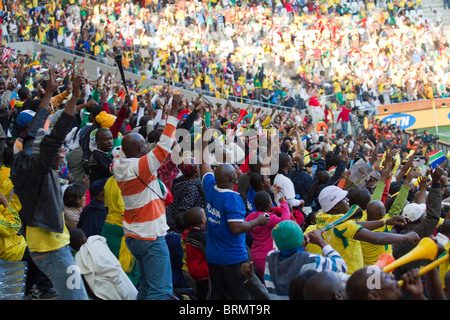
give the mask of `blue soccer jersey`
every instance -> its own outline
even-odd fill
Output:
[[[238,221],[244,221],[246,212],[244,203],[240,194],[231,190],[218,188],[216,182],[214,175],[211,173],[204,174],[203,181],[202,181],[207,203],[206,211],[207,219],[207,235],[206,254],[207,262],[222,265],[229,265],[238,263],[247,259],[248,255],[246,247],[245,233],[236,235],[232,233],[227,222]]]

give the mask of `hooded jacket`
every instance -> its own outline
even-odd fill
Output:
[[[306,270],[314,270],[318,272],[329,271],[340,273],[347,273],[347,265],[338,252],[333,249],[330,245],[326,245],[322,250],[323,255],[306,252],[303,247],[297,249],[292,251],[285,251],[275,250],[268,253],[267,258],[264,277],[264,281],[272,300],[287,300],[289,297],[289,286],[293,279]]]

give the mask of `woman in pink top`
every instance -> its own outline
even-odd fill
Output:
[[[258,215],[267,213],[270,217],[269,223],[264,226],[257,226],[250,231],[253,241],[250,249],[251,259],[259,276],[263,279],[266,257],[269,252],[275,249],[274,242],[271,233],[272,229],[281,221],[291,219],[291,212],[284,196],[279,199],[281,211],[278,216],[277,213],[276,215],[270,195],[265,191],[259,191],[254,198],[254,203],[256,211],[252,212],[246,217],[246,221],[256,219]]]

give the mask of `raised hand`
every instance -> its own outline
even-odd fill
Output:
[[[432,173],[432,179],[433,183],[440,183],[441,177],[443,174],[443,169],[439,166],[437,166]]]
[[[170,115],[175,117],[178,115],[180,104],[181,106],[182,100],[182,96],[178,94],[174,94],[172,98],[172,106],[170,110]]]
[[[76,97],[80,97],[81,95],[82,89],[86,82],[86,78],[83,76],[79,74],[73,76],[73,80],[72,85],[73,86],[72,91],[72,95]],[[104,102],[106,102],[105,100]]]
[[[380,177],[380,181],[385,182],[391,178],[393,174],[391,168],[387,167],[385,167],[382,171]]]
[[[46,92],[47,93],[53,95],[58,89],[61,83],[61,79],[60,81],[56,80],[58,79],[58,74],[56,69],[54,66],[50,66],[49,69],[49,80],[47,81]]]

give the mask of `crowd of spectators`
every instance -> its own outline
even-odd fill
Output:
[[[123,53],[125,68],[140,70],[135,62],[151,65],[145,69],[166,82],[163,86],[150,86],[145,93],[136,81],[126,81],[126,91],[120,78],[110,74],[91,80],[82,63],[69,58],[50,64],[46,52],[17,52],[1,44],[0,81],[0,260],[28,262],[26,295],[34,299],[98,300],[141,299],[257,300],[288,299],[295,300],[418,299],[447,300],[450,277],[448,260],[421,276],[418,269],[448,252],[450,245],[450,213],[445,205],[449,200],[447,157],[441,153],[431,155],[432,138],[414,133],[407,142],[402,132],[370,116],[367,122],[354,121],[356,100],[348,100],[352,80],[364,87],[364,78],[368,73],[362,57],[378,57],[370,63],[378,93],[381,84],[402,74],[415,74],[417,84],[434,74],[444,76],[446,68],[426,68],[428,55],[417,65],[391,62],[408,58],[394,39],[408,29],[413,51],[430,40],[426,32],[438,32],[434,25],[415,19],[407,28],[406,11],[382,2],[370,3],[349,14],[341,3],[296,4],[272,3],[261,14],[262,3],[198,3],[186,2],[184,6],[204,13],[223,5],[223,12],[235,12],[235,24],[225,25],[224,36],[230,28],[256,26],[265,16],[260,41],[266,41],[261,60],[244,60],[245,45],[223,46],[230,50],[223,59],[203,48],[172,50],[155,47],[147,61],[141,53],[146,44],[134,42],[131,24],[146,35],[145,14],[158,18],[151,32],[166,40],[173,26],[187,20],[176,17],[179,7],[161,3],[137,5],[111,2],[95,5],[51,2],[41,8],[31,2],[6,4],[15,8],[3,9],[3,22],[10,23],[13,17],[36,18],[44,32],[19,27],[19,37],[42,35],[45,43],[58,42],[59,30],[50,41],[47,20],[57,13],[53,23],[65,21],[61,36],[67,37],[66,27],[75,35],[83,20],[91,22],[96,37],[99,24],[118,29],[111,33],[112,47],[96,53],[107,59]],[[258,98],[244,108],[236,108],[229,102],[212,104],[200,94],[189,100],[177,92],[191,72],[204,73],[207,80],[211,69],[234,82],[243,77],[254,85],[272,74],[275,88],[295,87],[285,82],[289,71],[314,91],[303,107],[286,112],[273,108],[269,112],[257,105]],[[383,256],[399,259],[425,238],[436,246],[436,256],[397,268],[393,273],[383,271]],[[334,53],[331,33],[344,33],[357,27],[375,39],[376,49],[357,49],[361,42],[356,40],[346,57]],[[331,95],[336,104],[324,108],[321,128],[310,116],[327,78],[333,83]],[[194,17],[186,30],[203,35],[198,39],[214,42],[214,16],[199,24]],[[285,53],[300,39],[306,55],[288,68]],[[296,20],[301,25],[291,47],[283,40],[285,18],[289,31]],[[380,287],[369,289],[367,280],[376,265],[380,274]],[[331,229],[329,225],[355,208],[358,214]],[[316,71],[305,66],[322,65],[327,58],[319,53],[329,52],[329,68]],[[178,83],[173,72],[183,62]],[[329,112],[333,109],[341,111],[335,120]],[[132,64],[127,49],[138,57]],[[324,47],[315,51],[313,43],[323,43]],[[443,59],[445,48],[434,58]],[[67,51],[76,50],[77,40]],[[75,18],[80,7],[80,24]],[[211,68],[208,62],[223,65]],[[241,23],[249,12],[249,22]],[[285,96],[296,95],[288,89]]]
[[[344,135],[343,128],[333,127],[319,131],[307,117],[274,109],[268,112],[252,104],[240,110],[229,103],[212,105],[200,96],[187,100],[170,84],[153,87],[143,95],[136,83],[127,82],[128,95],[120,85],[121,79],[89,80],[82,64],[69,60],[53,65],[41,60],[42,52],[36,56],[12,51],[3,46],[0,117],[1,165],[1,238],[0,259],[10,261],[25,261],[29,267],[26,295],[32,299],[95,300],[174,299],[256,299],[260,300],[283,299],[448,299],[449,267],[445,262],[424,275],[419,276],[419,268],[430,261],[422,260],[395,270],[394,275],[383,271],[382,254],[399,259],[425,238],[436,246],[436,257],[448,254],[450,240],[448,208],[441,204],[449,198],[447,158],[443,155],[432,156],[420,145],[410,146],[391,128],[373,118],[353,134]],[[380,273],[381,288],[368,290],[366,278],[376,265]],[[359,214],[330,230],[329,224],[355,208],[360,208]],[[403,291],[398,283],[404,281]]]
[[[126,70],[168,83],[201,91],[205,94],[245,102],[249,100],[300,108],[319,103],[336,109],[345,104],[365,108],[374,108],[378,105],[448,96],[448,60],[449,50],[447,38],[443,35],[442,16],[434,11],[435,17],[425,17],[421,0],[395,1],[317,1],[313,0],[277,1],[134,1],[57,1],[44,2],[30,1],[6,2],[0,14],[2,21],[2,38],[8,41],[31,40],[60,47],[114,65],[114,55],[123,53],[123,64]]]

